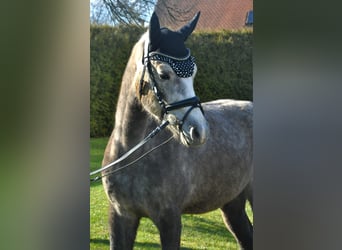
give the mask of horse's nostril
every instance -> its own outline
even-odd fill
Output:
[[[200,134],[197,129],[196,127],[191,127],[190,130],[190,136],[192,140],[198,140],[200,138]]]

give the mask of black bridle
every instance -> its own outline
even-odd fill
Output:
[[[169,104],[164,100],[161,92],[158,88],[158,85],[153,73],[149,53],[146,54],[149,56],[143,57],[143,63],[144,67],[140,82],[140,86],[139,93],[141,98],[144,81],[144,77],[146,69],[147,69],[151,79],[150,85],[161,107],[162,111],[161,117],[163,122],[158,126],[140,142],[127,152],[118,159],[101,168],[94,171],[90,173],[90,177],[110,168],[120,163],[145,144],[161,131],[166,128],[170,124],[177,124],[180,131],[181,131],[182,126],[187,117],[194,108],[200,108],[201,112],[204,113],[199,98],[196,96],[189,98],[176,102]],[[135,160],[119,168],[97,177],[90,179],[91,183],[100,180],[104,176],[116,173],[120,171],[133,164],[154,150],[167,143],[173,138],[171,137],[159,145],[155,147]],[[170,111],[182,108],[184,107],[190,107],[183,116],[182,120],[178,120],[175,116],[171,116],[165,117]],[[176,72],[177,76],[179,74]]]
[[[196,96],[179,101],[172,103],[167,103],[163,97],[164,96],[158,87],[158,84],[153,73],[150,53],[149,49],[147,55],[148,56],[143,56],[142,62],[144,66],[143,65],[143,70],[140,82],[140,90],[139,88],[140,97],[142,96],[142,92],[143,86],[145,82],[144,77],[147,68],[151,80],[149,83],[151,88],[154,93],[157,100],[161,108],[161,119],[164,119],[165,115],[169,114],[169,111],[175,110],[186,107],[190,107],[185,113],[181,121],[176,118],[176,122],[180,130],[181,130],[183,123],[194,108],[199,108],[204,115],[204,112],[200,102],[200,99]],[[171,60],[173,59],[180,60],[184,59],[178,59],[170,57],[166,55],[162,55],[163,57]],[[191,57],[190,56],[190,51],[189,54],[187,58]],[[153,60],[158,60],[157,58]],[[192,72],[190,76],[194,73]],[[173,69],[172,65],[170,65]],[[147,47],[150,48],[150,46]]]

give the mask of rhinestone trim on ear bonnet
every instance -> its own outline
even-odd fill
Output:
[[[195,66],[195,59],[194,57],[190,55],[190,51],[188,48],[188,54],[186,57],[182,58],[178,58],[169,56],[159,52],[151,52],[149,58],[152,60],[156,60],[168,63],[176,74],[178,76],[182,78],[185,78],[190,77],[193,75]]]

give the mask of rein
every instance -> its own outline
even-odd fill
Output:
[[[141,147],[156,135],[168,125],[169,125],[170,122],[168,120],[164,120],[161,125],[157,126],[151,133],[135,146],[123,155],[118,159],[111,163],[101,168],[90,173],[90,176],[97,174],[123,161],[124,160]],[[98,176],[90,180],[91,182],[96,181],[102,178],[102,176]]]

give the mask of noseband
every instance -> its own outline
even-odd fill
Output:
[[[186,112],[181,120],[176,119],[175,123],[177,124],[180,130],[181,130],[183,124],[187,117],[194,108],[200,108],[203,115],[204,112],[200,102],[200,99],[196,96],[179,101],[170,104],[165,101],[162,93],[158,87],[158,84],[153,73],[152,68],[151,60],[155,60],[164,62],[168,63],[177,75],[178,76],[183,78],[192,76],[194,71],[195,61],[194,57],[190,56],[190,49],[188,55],[184,58],[175,58],[161,53],[148,51],[147,56],[143,56],[142,62],[144,66],[142,76],[140,82],[140,86],[139,93],[141,98],[144,81],[144,77],[146,69],[147,68],[151,81],[149,84],[157,99],[162,111],[161,116],[162,119],[169,114],[169,111],[175,110],[186,107],[190,107]]]

